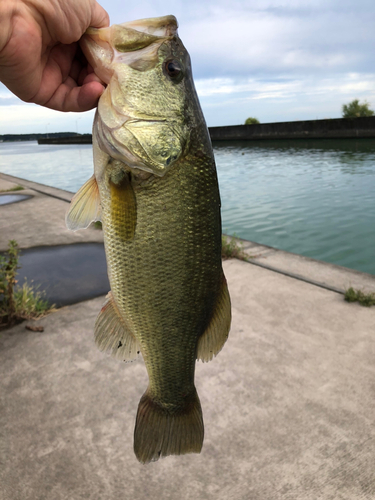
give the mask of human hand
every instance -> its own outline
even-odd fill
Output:
[[[100,96],[104,89],[102,81],[96,76],[83,55],[77,42],[89,26],[98,28],[109,26],[109,17],[105,10],[94,0],[0,0],[0,17],[1,21],[0,42],[0,80],[20,99],[61,111],[86,111],[95,107]]]

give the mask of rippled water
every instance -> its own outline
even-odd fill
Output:
[[[223,142],[214,144],[222,201],[223,231],[229,234],[235,233],[240,237],[285,250],[375,274],[375,140],[357,140],[333,141]],[[55,146],[24,143],[0,143],[0,171],[75,192],[92,174],[92,149],[90,145]]]

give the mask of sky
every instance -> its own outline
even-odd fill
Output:
[[[109,13],[112,24],[143,18],[174,14],[179,21],[179,35],[191,56],[194,80],[208,126],[217,126],[243,124],[247,117],[256,117],[262,123],[331,118],[341,118],[342,105],[355,99],[366,100],[375,110],[375,0],[188,0],[126,0],[101,0],[101,4]],[[91,131],[94,111],[83,113],[62,113],[35,105],[24,103],[14,96],[0,82],[0,134],[37,132],[41,133],[67,131],[86,133]]]

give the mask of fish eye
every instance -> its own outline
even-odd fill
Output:
[[[181,79],[183,75],[183,70],[181,66],[180,62],[179,62],[175,60],[167,60],[165,64],[165,69],[167,74],[173,79]]]

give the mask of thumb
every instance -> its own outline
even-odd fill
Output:
[[[95,1],[97,0],[93,0],[92,4],[91,17],[90,26],[95,28],[99,28],[108,27],[110,22],[108,13],[105,10],[100,4]]]

